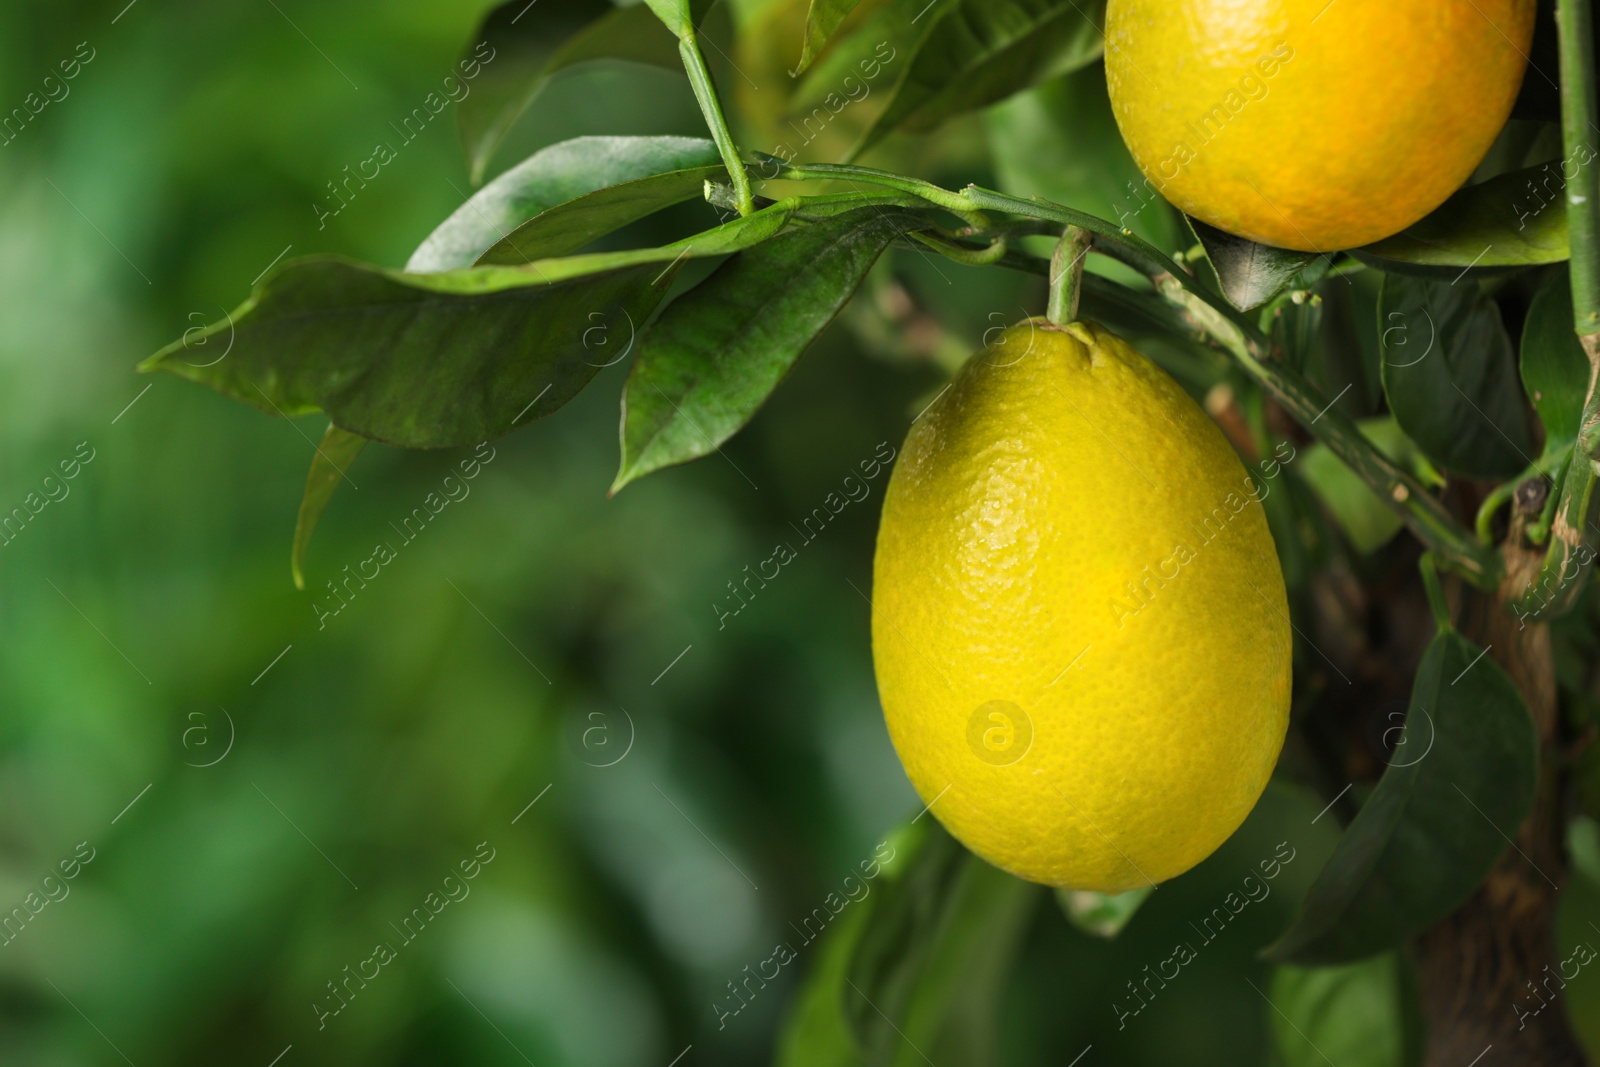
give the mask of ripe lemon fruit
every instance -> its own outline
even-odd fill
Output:
[[[1011,329],[970,361],[949,389],[914,422],[886,493],[875,558],[872,640],[879,691],[892,741],[915,789],[949,831],[979,856],[1019,877],[1052,885],[1117,893],[1172,878],[1207,857],[1239,826],[1264,790],[1286,735],[1290,691],[1291,637],[1284,583],[1262,505],[1272,481],[1254,482],[1216,426],[1165,372],[1098,325],[1029,321]]]
[[[1359,246],[1399,232],[1439,205],[1469,178],[1505,123],[1521,84],[1534,25],[1535,0],[1263,0],[1109,0],[1106,16],[1106,67],[1110,98],[1119,127],[1148,184],[1180,209],[1219,228],[1270,245],[1321,253]]]

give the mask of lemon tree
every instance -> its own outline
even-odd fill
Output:
[[[921,801],[880,864],[882,889],[829,930],[792,1003],[776,1055],[783,1064],[1000,1063],[1008,975],[1046,892],[1089,937],[1122,937],[1163,908],[1159,886],[1205,864],[1277,790],[1309,803],[1301,839],[1256,860],[1214,913],[1187,919],[1196,933],[1120,989],[1081,1040],[1133,1058],[1132,1028],[1220,930],[1305,854],[1297,916],[1261,943],[1260,1011],[1289,1063],[1336,1047],[1340,1063],[1584,1063],[1560,989],[1535,983],[1574,960],[1556,951],[1568,832],[1599,812],[1594,492],[1600,440],[1600,197],[1593,23],[1587,0],[1388,0],[850,0],[512,2],[491,11],[465,52],[489,73],[457,117],[471,175],[488,179],[399,266],[312,255],[275,264],[232,314],[145,361],[278,416],[326,415],[292,547],[293,578],[303,581],[313,531],[348,466],[370,442],[409,449],[458,448],[533,427],[624,361],[616,492],[664,468],[725,452],[819,335],[841,322],[929,387],[867,472],[891,463],[871,588],[862,592],[888,734]],[[686,76],[707,129],[572,138],[494,171],[549,83],[614,62]],[[644,220],[677,228],[666,244],[634,240]],[[209,362],[184,357],[214,339],[227,355]]]

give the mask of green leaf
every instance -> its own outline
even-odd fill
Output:
[[[296,588],[305,589],[303,569],[304,560],[314,529],[339,483],[347,478],[348,469],[367,444],[367,439],[347,432],[330,423],[312,461],[297,519],[292,551],[291,567]]]
[[[1074,927],[1091,936],[1107,939],[1116,938],[1133,918],[1155,887],[1145,886],[1122,893],[1110,895],[1094,891],[1059,889],[1055,890],[1058,903]]]
[[[928,226],[923,215],[905,211],[868,208],[844,213],[794,230],[729,260],[697,287],[673,303],[645,335],[625,389],[622,428],[622,462],[612,493],[647,473],[705,455],[720,446],[751,418],[803,351],[842,308],[888,245],[903,234]]]
[[[726,254],[770,238],[793,216],[786,203],[664,247],[536,261],[522,268],[495,267],[411,275],[334,257],[310,257],[284,262],[228,320],[207,327],[207,336],[233,330],[234,345],[227,359],[199,367],[183,359],[184,345],[177,341],[143,363],[140,369],[169,371],[276,414],[290,416],[321,410],[348,432],[403,447],[440,447],[473,444],[508,432],[525,419],[543,417],[568,402],[607,362],[595,339],[628,336],[653,314],[677,265],[686,259]]]
[[[677,39],[642,5],[615,9],[607,0],[511,0],[493,10],[480,27],[473,50],[462,59],[463,68],[475,59],[482,62],[482,70],[471,92],[460,104],[458,118],[473,184],[480,182],[492,157],[513,126],[557,72],[589,61],[613,59],[677,70],[680,66]]]
[[[1567,826],[1567,851],[1570,856],[1573,870],[1587,880],[1592,888],[1600,890],[1600,824],[1588,815],[1577,815]]]
[[[433,272],[471,267],[489,248],[504,240],[519,226],[559,205],[610,186],[694,167],[708,175],[721,172],[710,166],[720,159],[714,144],[706,139],[671,137],[581,137],[544,148],[490,182],[458,208],[421,243],[406,265],[407,272]],[[557,250],[541,249],[536,241],[523,242],[532,254],[509,261],[520,266],[530,259],[564,255],[633,220],[624,213],[614,226],[607,216],[597,220],[592,213],[584,216],[587,226],[579,232],[586,239]],[[594,232],[599,221],[607,227]],[[690,195],[700,191],[697,183]]]
[[[1546,458],[1562,451],[1577,439],[1590,376],[1590,365],[1575,332],[1569,272],[1563,270],[1551,277],[1536,295],[1529,308],[1521,340],[1520,368],[1523,385],[1544,427],[1546,436],[1544,452]]]
[[[689,0],[644,0],[644,5],[648,7],[660,21],[675,37],[680,38],[693,33],[694,19]]]
[[[1560,181],[1560,161],[1502,175],[1458,191],[1434,212],[1396,235],[1352,251],[1355,256],[1383,270],[1419,269],[1451,278],[1468,268],[1513,268],[1562,262],[1569,257],[1566,217]]]
[[[848,15],[855,9],[859,0],[810,0],[806,21],[806,27],[801,60],[792,74],[796,76],[805,71],[826,46],[829,40]]]
[[[1278,302],[1271,311],[1270,334],[1273,344],[1280,346],[1286,364],[1304,373],[1325,352],[1326,346],[1322,339],[1326,300],[1321,299],[1297,301],[1293,300]]]
[[[1021,90],[1084,67],[1102,55],[1105,0],[938,0],[928,14],[930,24],[895,88],[893,98],[857,147],[857,155],[897,129],[926,133],[954,115],[999,101]]]
[[[1317,254],[1286,250],[1260,244],[1225,232],[1192,217],[1185,218],[1203,246],[1220,282],[1223,294],[1238,310],[1249,310],[1261,305],[1283,290],[1296,275],[1316,258]]]
[[[1276,961],[1309,965],[1345,963],[1396,947],[1454,911],[1483,881],[1531,809],[1537,776],[1538,745],[1529,713],[1515,685],[1498,664],[1453,630],[1444,630],[1429,645],[1416,676],[1405,728],[1388,768],[1315,881],[1294,924],[1264,955]]]
[[[998,1011],[1009,970],[1041,891],[976,859],[931,820],[892,836],[895,858],[864,896],[826,930],[817,961],[779,1040],[778,1067],[861,1067],[866,1064],[910,1067],[928,1062],[961,1064],[965,1067],[999,1067]]]
[[[940,828],[932,827],[927,844],[903,880],[886,887],[849,968],[843,997],[845,1015],[868,1064],[924,1064],[924,1055],[973,1067],[1001,1063],[997,1017],[1000,995],[1026,925],[1042,890],[993,868],[959,846]]]
[[[917,18],[928,9],[928,0],[876,0],[862,9],[860,21],[847,33],[836,36],[809,68],[793,79],[784,79],[778,87],[783,96],[768,101],[763,88],[761,111],[769,115],[780,138],[790,136],[776,127],[785,117],[793,122],[788,131],[798,134],[802,148],[814,139],[820,119],[815,108],[826,108],[829,122],[839,104],[836,98],[830,107],[829,97],[846,98],[865,87],[865,92],[850,104],[851,119],[867,123],[867,115],[882,109],[905,66],[923,38],[932,20]],[[769,32],[790,24],[781,5],[773,5],[768,21],[760,26]],[[744,45],[746,51],[760,54],[768,49],[757,50],[751,42]],[[754,76],[765,86],[767,81],[758,73]]]
[[[501,238],[478,258],[477,265],[520,265],[534,259],[565,255],[575,252],[596,239],[665,208],[702,196],[706,181],[728,180],[725,169],[720,163],[664,172],[606,187],[549,208]],[[705,142],[714,158],[717,152],[710,142]]]
[[[1309,969],[1287,967],[1277,968],[1270,985],[1271,1012],[1267,1013],[1281,1058],[1287,1067],[1324,1067],[1331,1062],[1343,1067],[1411,1067],[1421,1061],[1424,1037],[1415,988],[1400,954],[1390,953],[1345,966]]]
[[[1481,296],[1469,280],[1459,284],[1390,274],[1383,281],[1379,302],[1383,385],[1397,423],[1431,461],[1441,468],[1475,478],[1504,480],[1532,465],[1534,446],[1516,374],[1511,344],[1494,301]]]
[[[774,1059],[775,1067],[863,1067],[856,1040],[843,1015],[841,990],[846,989],[846,977],[861,936],[875,909],[876,899],[869,896],[862,901],[864,907],[850,907],[829,927],[816,949],[817,957],[809,966],[805,982],[793,997],[777,1041]],[[885,879],[877,888],[889,883]]]

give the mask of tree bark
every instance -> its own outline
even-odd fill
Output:
[[[1458,629],[1482,646],[1505,668],[1525,698],[1541,742],[1541,765],[1533,811],[1486,881],[1460,909],[1416,940],[1413,946],[1428,1037],[1425,1067],[1585,1067],[1588,1062],[1569,1025],[1563,997],[1546,992],[1559,989],[1555,924],[1560,888],[1566,879],[1560,725],[1549,633],[1545,623],[1519,620],[1506,606],[1536,576],[1544,554],[1525,545],[1523,535],[1529,501],[1519,500],[1504,550],[1507,576],[1494,597],[1463,587]]]

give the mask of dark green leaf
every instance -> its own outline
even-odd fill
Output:
[[[1462,188],[1428,216],[1398,234],[1353,251],[1356,256],[1384,270],[1405,270],[1409,265],[1453,278],[1467,268],[1511,268],[1565,261],[1569,256],[1560,160]]]
[[[906,1067],[934,1062],[986,1067],[1000,1064],[998,1011],[1009,968],[1041,889],[1000,872],[965,851],[936,824],[929,820],[891,835],[892,858],[858,903],[849,903],[817,947],[818,955],[778,1044],[777,1067],[862,1067],[867,1064]]]
[[[1260,244],[1225,232],[1194,218],[1186,219],[1203,246],[1220,282],[1224,296],[1239,310],[1249,310],[1263,304],[1284,289],[1299,272],[1317,258],[1317,254],[1286,250]]]
[[[348,477],[346,472],[368,442],[365,438],[347,432],[330,423],[313,459],[298,514],[291,559],[293,579],[297,588],[304,589],[303,563],[314,529],[339,483]]]
[[[844,1014],[867,1063],[908,1065],[926,1062],[923,1057],[975,1067],[1000,1063],[997,1004],[1024,928],[1042,890],[987,865],[964,849],[935,825],[903,878],[885,887],[847,971],[842,997]]]
[[[463,65],[477,59],[483,67],[472,93],[460,102],[458,119],[473,183],[480,182],[491,158],[512,127],[556,72],[593,60],[614,59],[678,70],[680,63],[677,41],[643,4],[617,9],[605,0],[511,0],[492,11],[479,29],[474,48],[461,60]]]
[[[1591,372],[1590,365],[1575,332],[1569,272],[1562,270],[1548,280],[1532,302],[1525,322],[1521,344],[1520,367],[1523,385],[1545,428],[1546,438],[1544,453],[1548,457],[1563,450],[1577,439]]]
[[[1514,118],[1506,123],[1468,181],[1475,184],[1509,173],[1540,165],[1564,154],[1559,122],[1530,122]]]
[[[1303,372],[1312,365],[1325,346],[1321,343],[1324,314],[1324,300],[1281,301],[1273,310],[1270,333],[1273,343],[1281,348],[1285,361],[1292,367]]]
[[[1060,889],[1055,891],[1059,904],[1074,927],[1091,936],[1109,939],[1117,937],[1136,914],[1155,887],[1146,886],[1113,895],[1093,891]]]
[[[1475,284],[1465,279],[1458,284],[1391,274],[1384,279],[1379,301],[1383,385],[1392,411],[1401,428],[1436,466],[1471,477],[1489,479],[1513,477],[1533,463],[1534,446],[1517,377],[1511,344],[1494,301],[1481,297]]]
[[[846,977],[862,933],[876,908],[877,899],[869,896],[862,901],[863,907],[850,907],[829,927],[815,949],[818,957],[807,966],[805,982],[792,999],[777,1042],[774,1067],[863,1067],[860,1050],[843,1014],[841,990],[847,989]],[[891,875],[886,874],[876,888],[881,889]]]
[[[717,149],[710,140],[673,137],[581,137],[547,147],[494,179],[457,209],[422,242],[405,266],[408,272],[444,271],[468,267],[520,226],[555,207],[607,187],[690,168],[708,176],[719,173]],[[531,254],[491,262],[522,264],[532,259],[565,255],[635,218],[625,212],[597,215],[592,212],[578,214],[583,221],[570,235],[584,238],[551,251],[535,240],[522,243]],[[690,196],[699,192],[700,184],[695,182]]]
[[[860,0],[810,0],[801,60],[793,74],[797,75],[805,71],[827,44],[832,35],[857,5]]]
[[[595,239],[670,206],[701,196],[706,181],[727,180],[721,163],[662,173],[607,187],[550,208],[514,230],[482,254],[476,265],[519,265],[534,259],[566,255],[577,251]]]
[[[926,16],[930,24],[897,84],[890,103],[862,140],[857,152],[866,150],[896,128],[925,133],[952,116],[1002,100],[1016,92],[1086,66],[1101,55],[1105,0],[937,0]]]
[[[208,335],[234,332],[229,357],[204,367],[185,361],[182,341],[169,346],[141,365],[144,370],[164,369],[276,414],[291,416],[322,409],[342,428],[370,439],[408,447],[440,447],[478,443],[560,408],[609,361],[603,357],[653,313],[677,264],[685,259],[727,254],[769,238],[786,224],[793,210],[786,206],[769,209],[666,247],[537,261],[522,268],[495,267],[427,274],[404,274],[329,256],[290,260],[271,272],[229,320],[208,327]]]
[[[1285,1067],[1324,1067],[1331,1062],[1343,1067],[1411,1067],[1422,1059],[1423,1035],[1414,986],[1399,953],[1390,953],[1345,966],[1309,969],[1286,967],[1277,969],[1270,986],[1271,1009],[1267,1013]]]
[[[703,456],[718,447],[748,421],[809,344],[843,307],[882,252],[899,236],[928,225],[922,216],[907,211],[870,208],[852,211],[796,229],[729,260],[692,291],[673,303],[641,340],[639,355],[625,387],[621,463],[613,492],[648,472]]]
[[[1322,306],[1318,335],[1304,353],[1308,358],[1303,368],[1307,376],[1328,397],[1340,397],[1335,409],[1352,418],[1378,414],[1384,407],[1378,302],[1384,275],[1375,271],[1364,271],[1327,280],[1317,287]]]
[[[1529,712],[1513,682],[1497,663],[1454,631],[1443,631],[1431,643],[1417,672],[1403,735],[1388,768],[1319,875],[1292,927],[1264,954],[1275,961],[1311,965],[1349,962],[1398,946],[1454,911],[1480,885],[1531,809],[1537,774],[1538,747]]]

